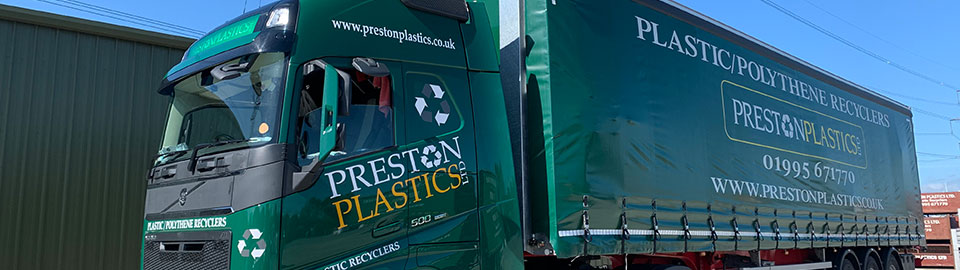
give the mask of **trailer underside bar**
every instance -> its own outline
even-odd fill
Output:
[[[855,236],[859,238],[877,240],[900,239],[909,239],[912,237],[917,237],[921,239],[926,239],[923,235],[912,236],[907,234],[892,234],[878,235],[874,234],[869,236],[861,235]],[[614,236],[623,234],[621,229],[590,229],[590,235]],[[585,235],[583,230],[562,230],[558,232],[559,237],[577,237]],[[629,235],[633,235],[650,236],[655,234],[655,230],[635,229],[628,229]],[[688,235],[696,237],[707,237],[711,236],[711,231],[699,230],[690,230]],[[682,230],[659,230],[659,235],[677,236],[681,236],[686,233]],[[737,233],[733,231],[715,231],[716,235],[720,237],[734,237]],[[816,238],[831,239],[841,239],[841,235],[837,234],[832,234],[825,236],[817,233]],[[742,237],[757,237],[757,232],[742,231],[738,233]],[[812,238],[808,232],[798,234],[800,240],[809,240]],[[781,233],[780,236],[785,240],[792,240],[794,234],[790,233]],[[777,233],[763,232],[762,236],[768,238],[776,237]],[[854,235],[845,236],[849,239],[854,239]]]
[[[740,268],[740,270],[796,270],[819,269],[826,269],[834,267],[831,262],[819,262],[817,263],[795,264],[790,265],[774,266],[756,267],[744,268]]]

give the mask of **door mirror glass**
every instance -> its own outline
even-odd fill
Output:
[[[322,113],[320,124],[320,133],[318,154],[323,155],[329,154],[336,144],[336,119],[337,121],[339,103],[341,103],[340,96],[343,88],[348,84],[342,80],[340,75],[337,69],[330,65],[326,65],[324,70],[323,99],[321,107]]]

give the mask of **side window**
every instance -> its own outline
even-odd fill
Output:
[[[337,146],[330,154],[324,162],[330,162],[348,158],[383,149],[394,145],[394,113],[392,100],[393,88],[391,76],[373,77],[352,69],[340,69],[349,76],[349,93],[341,96],[340,106],[346,106],[346,109],[341,108],[336,120],[337,130]],[[300,103],[299,140],[299,164],[304,167],[320,154],[316,152],[319,147],[320,120],[323,116],[319,109],[322,99],[323,72],[314,72],[304,77]]]
[[[340,115],[337,122],[338,132],[344,135],[337,139],[342,139],[342,148],[333,151],[327,161],[332,161],[380,150],[394,145],[394,131],[392,97],[392,84],[390,76],[378,77],[371,77],[357,71],[349,71],[351,76],[350,84],[352,84],[349,105],[349,113],[345,115]]]

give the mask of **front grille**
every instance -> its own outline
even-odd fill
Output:
[[[144,248],[144,270],[160,270],[175,269],[180,270],[197,269],[212,270],[229,269],[229,262],[231,249],[229,240],[215,240],[211,241],[146,241]]]

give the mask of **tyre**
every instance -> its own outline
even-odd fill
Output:
[[[662,265],[640,264],[633,264],[629,266],[629,270],[692,270],[689,267],[680,265]],[[620,267],[619,269],[625,269]]]
[[[860,263],[857,256],[851,249],[845,249],[840,252],[834,255],[833,263],[834,265],[834,270],[860,270]]]
[[[876,257],[872,256],[866,256],[865,260],[863,263],[863,270],[883,270],[883,268],[879,261]]]
[[[851,258],[846,258],[844,259],[843,259],[841,264],[838,268],[838,270],[857,270],[856,267],[857,269],[855,262],[853,262]]]
[[[902,266],[896,256],[900,256],[895,252],[891,252],[886,258],[884,264],[885,270],[902,270]]]
[[[672,265],[658,265],[660,266],[653,267],[652,270],[691,270],[690,268],[686,266]]]

